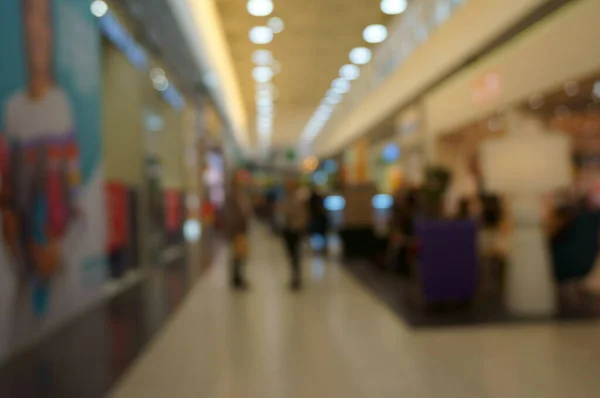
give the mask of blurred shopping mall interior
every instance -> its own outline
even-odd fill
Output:
[[[158,397],[271,398],[341,397],[572,398],[600,396],[600,134],[600,0],[2,0],[0,8],[0,398]]]

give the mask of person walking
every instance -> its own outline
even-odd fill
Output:
[[[283,236],[288,256],[290,260],[292,273],[290,286],[292,290],[299,290],[302,286],[301,263],[301,240],[306,228],[307,218],[307,208],[305,195],[299,187],[297,181],[289,179],[286,184],[286,190],[280,206],[281,217],[283,221]]]
[[[240,176],[236,175],[232,179],[230,188],[227,193],[225,207],[226,232],[231,246],[231,282],[233,288],[242,290],[248,287],[244,274],[244,269],[248,254],[248,248],[247,237],[251,213],[251,204],[242,187]]]
[[[328,228],[328,219],[326,210],[324,204],[324,197],[318,192],[317,188],[313,188],[310,194],[310,197],[308,201],[308,211],[310,218],[310,224],[309,231],[311,240],[317,238],[312,245],[315,252],[327,254],[328,250],[327,236]]]

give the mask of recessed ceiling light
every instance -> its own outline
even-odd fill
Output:
[[[407,0],[381,0],[381,9],[385,14],[392,15],[397,15],[403,13],[407,8]]]
[[[258,66],[253,69],[252,75],[255,81],[259,83],[265,83],[270,82],[273,76],[273,72],[271,68],[267,66]]]
[[[108,11],[108,6],[105,1],[101,0],[96,0],[94,1],[93,1],[90,7],[92,14],[96,17],[100,18],[104,16]]]
[[[327,94],[324,100],[328,103],[334,105],[338,104],[342,101],[343,97],[343,95],[334,91],[332,88]]]
[[[593,88],[593,95],[596,99],[600,99],[600,81],[596,81]]]
[[[271,18],[270,18],[267,24],[272,30],[275,34],[277,34],[281,33],[284,29],[285,25],[282,19],[278,17],[273,17]]]
[[[164,70],[160,68],[153,68],[150,72],[150,76],[152,81],[155,82],[159,82],[166,78]]]
[[[163,92],[167,90],[169,87],[169,83],[168,78],[167,80],[166,77],[164,79],[160,79],[153,81],[153,84],[156,90]]]
[[[273,39],[273,31],[269,27],[265,26],[258,26],[251,29],[249,35],[251,41],[256,44],[266,44],[270,43]]]
[[[247,4],[247,10],[251,15],[260,17],[267,16],[271,14],[274,8],[272,0],[249,0]]]
[[[362,65],[366,64],[370,62],[372,58],[372,53],[370,49],[365,47],[360,47],[353,49],[350,53],[349,58],[351,62],[357,65]]]
[[[535,110],[539,110],[540,109],[544,106],[545,102],[544,98],[543,96],[539,94],[535,94],[530,97],[529,100],[530,107]]]
[[[271,104],[272,104],[272,99],[269,97],[260,97],[256,98],[257,107],[263,106],[267,106]]]
[[[360,76],[360,68],[357,66],[353,64],[348,64],[343,66],[340,70],[340,76],[345,79],[350,81],[355,80]]]
[[[363,37],[366,42],[374,44],[383,42],[387,37],[388,34],[387,29],[384,25],[378,24],[368,26],[363,33]]]
[[[252,57],[253,62],[257,65],[262,66],[266,66],[271,64],[273,60],[273,56],[270,50],[260,49],[254,51]]]
[[[325,104],[318,106],[317,113],[320,114],[331,114],[333,111],[333,106]]]
[[[579,85],[577,81],[569,81],[564,84],[564,88],[565,92],[568,96],[572,97],[576,96],[579,92]]]
[[[334,80],[332,84],[332,88],[336,93],[340,94],[344,94],[348,92],[350,90],[351,86],[350,82],[342,78],[338,78]]]

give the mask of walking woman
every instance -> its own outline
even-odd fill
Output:
[[[306,231],[307,223],[307,206],[306,199],[296,180],[289,179],[286,184],[286,190],[280,208],[280,212],[281,218],[284,222],[283,231],[283,235],[287,252],[290,259],[292,273],[291,284],[290,286],[292,290],[298,290],[302,287],[301,264],[301,244],[303,235]]]
[[[225,208],[226,232],[230,243],[231,251],[231,282],[233,288],[242,290],[247,288],[247,282],[244,273],[244,269],[248,254],[248,248],[247,237],[251,213],[251,204],[249,199],[243,189],[240,176],[236,173],[232,179],[230,187],[227,193]]]

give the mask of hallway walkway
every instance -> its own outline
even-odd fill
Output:
[[[465,398],[509,397],[516,398],[590,397],[600,395],[600,323],[543,324],[495,327],[414,331],[406,326],[376,299],[370,295],[336,262],[306,259],[304,272],[307,287],[299,294],[287,290],[288,273],[283,250],[276,238],[259,229],[252,237],[253,256],[248,268],[252,289],[244,293],[233,293],[228,289],[227,269],[224,258],[200,281],[163,330],[116,387],[112,394],[114,398],[186,397],[221,398],[289,398],[428,397]]]

